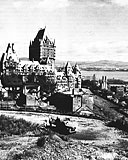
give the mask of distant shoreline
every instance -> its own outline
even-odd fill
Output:
[[[126,69],[114,70],[107,69],[109,70],[104,69],[106,70],[102,69],[85,69],[81,68],[82,71],[100,71],[98,72],[103,71],[109,72],[107,71],[114,72],[127,72],[128,70],[128,69],[124,70]]]
[[[108,80],[109,79],[114,79],[112,78],[117,79],[119,79],[124,81],[128,81],[128,70],[126,71],[127,70],[120,71],[122,70],[81,70],[82,75],[83,77],[87,77],[88,78],[93,76],[94,74],[96,77],[96,79],[102,79],[102,76],[106,76]]]

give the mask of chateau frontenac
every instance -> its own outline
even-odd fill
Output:
[[[66,65],[63,72],[60,72],[55,69],[55,65],[56,49],[55,40],[52,41],[45,33],[46,28],[39,30],[34,40],[30,41],[29,50],[29,58],[26,60],[18,57],[16,52],[14,48],[14,44],[8,44],[5,53],[2,54],[1,61],[1,82],[4,88],[8,89],[8,93],[12,93],[12,96],[15,96],[18,92],[22,93],[27,94],[28,88],[34,88],[38,94],[36,95],[40,95],[42,91],[48,91],[49,93],[56,90],[56,91],[61,90],[67,88],[67,89],[74,88],[81,88],[81,72],[77,64],[73,67],[71,65],[68,61]]]

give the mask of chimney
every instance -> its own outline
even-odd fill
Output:
[[[102,82],[104,82],[104,76],[102,76]]]
[[[74,88],[72,88],[72,95],[74,95]]]

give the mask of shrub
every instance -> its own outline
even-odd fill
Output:
[[[44,137],[39,137],[37,141],[37,146],[39,147],[43,147],[45,143],[45,137],[43,136]]]
[[[33,124],[24,120],[25,119],[16,119],[12,117],[6,117],[8,116],[1,115],[0,118],[0,128],[1,134],[0,132],[0,137],[4,136],[3,132],[4,133],[6,133],[6,135],[21,135],[26,133],[30,131],[34,131],[37,130],[35,131],[39,130],[39,125]]]

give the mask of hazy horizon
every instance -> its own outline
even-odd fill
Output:
[[[55,39],[56,43],[56,59],[67,61],[87,61],[110,60],[128,62],[128,0],[53,0],[5,0],[0,2],[0,42],[1,54],[6,51],[7,44],[15,42],[15,49],[19,57],[27,56],[28,58],[30,40],[34,39],[39,29],[46,27],[46,33],[50,38]]]
[[[95,61],[91,60],[93,61],[89,60],[88,61],[80,60],[67,60],[55,59],[55,61],[60,62],[89,62],[87,63],[96,62],[100,62],[101,60],[101,62],[105,61],[110,62],[117,62],[128,63],[128,61],[124,61],[114,60],[104,60],[106,59],[98,60],[93,60]],[[23,59],[26,60],[24,59],[28,60],[30,58],[28,57],[19,57],[21,59]]]

